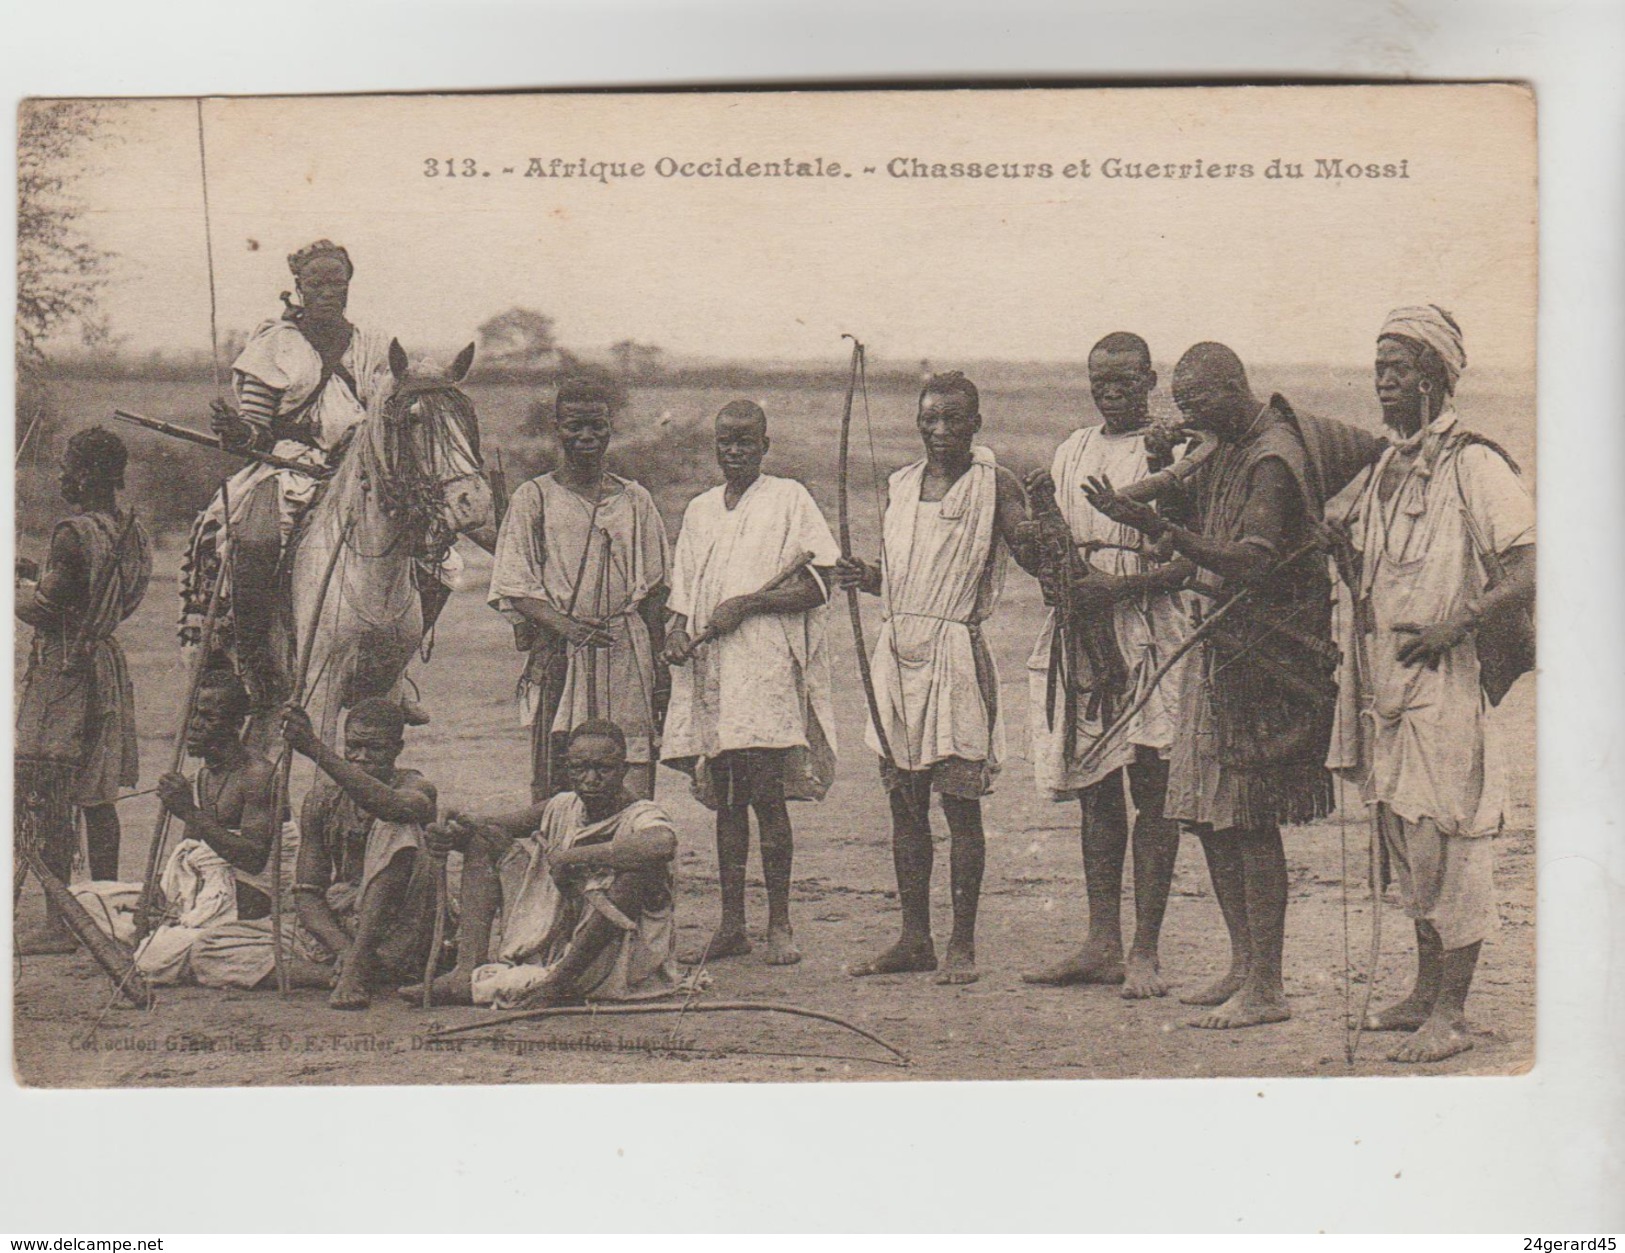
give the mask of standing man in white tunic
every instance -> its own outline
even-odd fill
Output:
[[[1496,445],[1459,425],[1452,397],[1466,361],[1460,329],[1448,313],[1432,305],[1396,309],[1386,321],[1377,340],[1375,389],[1394,442],[1359,485],[1347,526],[1360,560],[1357,621],[1365,629],[1362,704],[1370,722],[1367,792],[1419,946],[1415,987],[1404,999],[1370,1017],[1368,1029],[1411,1032],[1390,1056],[1397,1062],[1434,1062],[1472,1048],[1464,1007],[1483,942],[1498,925],[1492,873],[1493,839],[1502,827],[1505,767],[1495,750],[1490,703],[1499,700],[1517,671],[1493,664],[1508,622],[1532,610],[1535,590],[1534,507],[1510,458]]]
[[[1089,504],[1082,486],[1092,476],[1132,485],[1161,467],[1152,443],[1148,399],[1157,382],[1148,347],[1140,336],[1118,331],[1097,342],[1087,360],[1091,394],[1103,422],[1075,430],[1056,450],[1051,471],[1034,471],[1025,484],[1036,511],[1051,499],[1086,567],[1046,598],[1069,595],[1070,606],[1053,605],[1028,662],[1030,728],[1035,779],[1041,793],[1056,801],[1078,799],[1089,918],[1088,935],[1078,951],[1040,970],[1022,975],[1027,983],[1055,986],[1090,983],[1122,984],[1125,998],[1164,996],[1169,988],[1159,972],[1158,944],[1178,850],[1178,826],[1163,816],[1182,665],[1168,674],[1125,728],[1091,759],[1091,752],[1119,709],[1133,701],[1192,629],[1190,610],[1178,587],[1194,570],[1186,560],[1152,564],[1137,533],[1105,517]],[[1101,690],[1111,677],[1099,668],[1081,674],[1073,690],[1056,692],[1051,680],[1056,648],[1078,648],[1061,627],[1070,619],[1108,617],[1126,679],[1116,692]],[[1125,776],[1136,810],[1132,839],[1136,925],[1126,964],[1121,933],[1122,883],[1130,836],[1124,788]]]
[[[541,803],[570,785],[562,763],[571,730],[588,719],[607,719],[622,729],[632,770],[625,781],[635,796],[652,798],[658,753],[657,715],[666,679],[656,659],[662,645],[669,551],[664,524],[651,496],[641,484],[608,472],[604,461],[614,432],[611,405],[603,389],[590,381],[565,380],[555,399],[555,428],[563,455],[561,466],[518,487],[497,536],[488,603],[516,626],[529,656],[518,690],[521,723],[532,731],[531,800]]]
[[[676,542],[664,658],[673,667],[662,759],[693,776],[696,796],[715,811],[721,903],[721,925],[701,951],[683,956],[688,964],[750,952],[745,922],[745,888],[751,810],[756,813],[769,911],[766,962],[778,966],[800,961],[788,914],[793,848],[787,800],[822,800],[834,778],[835,738],[825,623],[829,573],[840,552],[818,507],[802,483],[760,472],[770,445],[765,411],[749,400],[734,400],[716,415],[716,454],[725,482],[690,501]],[[781,586],[765,590],[794,560],[810,552],[811,560]]]
[[[887,618],[874,647],[872,670],[890,758],[879,761],[892,812],[894,860],[902,912],[902,935],[891,948],[848,969],[853,976],[937,970],[930,920],[930,881],[934,854],[929,819],[930,793],[938,792],[951,835],[952,929],[939,984],[975,982],[975,924],[986,854],[980,799],[990,792],[1005,750],[996,668],[981,629],[1000,597],[1010,548],[1028,514],[1021,484],[1011,472],[998,466],[991,450],[973,442],[982,425],[977,388],[958,371],[928,378],[918,402],[917,421],[926,456],[890,476],[879,564],[844,557],[836,567],[839,583],[882,597]],[[883,751],[871,720],[867,742],[878,754]]]

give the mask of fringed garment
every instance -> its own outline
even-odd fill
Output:
[[[1178,735],[1171,758],[1168,817],[1222,829],[1258,830],[1310,821],[1332,812],[1332,778],[1324,766],[1336,702],[1336,650],[1331,637],[1331,586],[1324,552],[1317,546],[1275,572],[1220,623],[1206,640],[1182,690]],[[1253,474],[1272,458],[1285,467],[1297,488],[1299,504],[1287,520],[1274,555],[1277,560],[1299,549],[1311,535],[1324,507],[1295,417],[1285,400],[1275,395],[1242,442],[1222,445],[1196,476],[1192,487],[1198,523],[1207,538],[1235,542],[1247,539],[1243,525]],[[1203,583],[1215,593],[1208,612],[1227,601],[1239,585],[1204,572]]]
[[[121,790],[138,782],[138,760],[133,690],[123,652],[114,636],[117,627],[137,609],[146,593],[152,567],[148,538],[139,521],[128,514],[90,512],[61,521],[57,532],[69,531],[83,561],[86,603],[44,606],[54,612],[54,620],[36,627],[17,717],[16,761],[22,763],[51,763],[58,768],[33,772],[40,778],[54,781],[40,793],[56,806],[56,790],[66,782],[68,804],[84,807],[113,803]]]

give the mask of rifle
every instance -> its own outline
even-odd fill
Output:
[[[313,477],[323,477],[329,472],[325,466],[308,464],[251,449],[237,449],[225,447],[213,436],[191,428],[147,417],[128,411],[114,408],[112,415],[115,419],[217,451],[223,451],[232,455],[259,462],[281,469],[294,470]]]
[[[812,564],[815,554],[807,549],[791,559],[782,569],[759,588],[755,594],[760,595],[781,589],[805,568]],[[717,632],[708,625],[690,640],[690,651],[716,638]]]

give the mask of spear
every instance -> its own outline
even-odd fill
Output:
[[[755,594],[759,596],[778,590],[786,585],[797,575],[814,561],[815,553],[806,549],[795,556],[782,569],[759,588]],[[709,624],[705,628],[695,635],[690,642],[691,651],[715,638],[718,632]]]
[[[274,809],[278,830],[272,844],[269,869],[274,970],[279,993],[286,995],[289,989],[282,948],[282,814],[288,808],[293,751],[285,743],[279,760]],[[355,521],[352,516],[342,528],[330,554],[318,592],[310,623],[298,654],[298,668],[290,704],[302,705],[306,695],[306,687],[315,639],[339,557],[346,547]]]

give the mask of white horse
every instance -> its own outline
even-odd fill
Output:
[[[434,582],[458,535],[489,531],[494,524],[492,491],[480,458],[478,420],[471,400],[458,388],[473,360],[474,344],[464,348],[444,375],[409,369],[405,350],[392,341],[389,358],[396,385],[356,428],[342,459],[306,515],[296,539],[291,571],[296,676],[303,676],[303,701],[319,714],[324,737],[330,736],[339,712],[375,695],[399,699],[407,665],[426,640],[423,587],[437,588]]]

